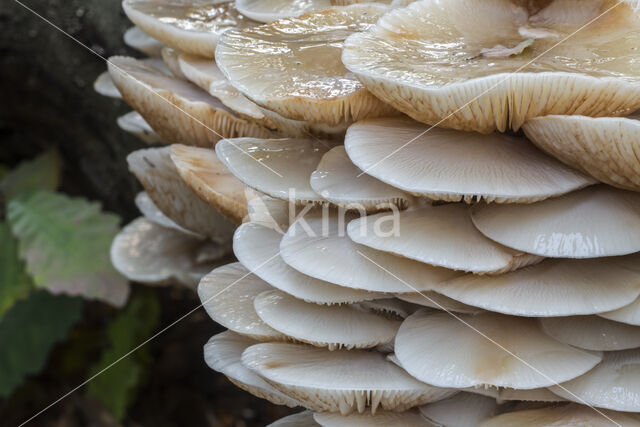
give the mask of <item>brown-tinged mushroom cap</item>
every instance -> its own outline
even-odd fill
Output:
[[[475,315],[457,315],[457,319],[448,313],[433,313],[421,310],[408,317],[401,326],[395,341],[395,354],[404,369],[417,379],[436,386],[457,388],[476,387],[484,385],[525,389],[545,387],[575,378],[596,366],[602,359],[601,353],[577,349],[559,342],[543,333],[535,319],[513,317],[485,312]]]
[[[249,186],[272,197],[284,200],[294,199],[297,204],[320,203],[324,201],[310,186],[309,179],[322,157],[332,146],[329,141],[313,139],[275,139],[238,138],[229,140],[222,140],[216,147],[216,152],[219,158],[237,178]]]
[[[171,158],[180,176],[186,185],[203,200],[236,224],[240,224],[247,215],[246,186],[234,176],[218,158],[214,150],[210,149],[180,145],[171,145]]]
[[[123,36],[124,43],[128,46],[145,54],[153,58],[160,58],[162,49],[165,45],[161,42],[149,36],[139,28],[136,25],[126,30]]]
[[[396,294],[396,297],[404,301],[422,306],[445,311],[450,311],[456,313],[461,313],[474,314],[484,311],[483,309],[465,304],[445,296],[434,291],[421,291],[423,292],[400,293]]]
[[[189,82],[173,77],[168,76],[141,61],[126,57],[111,57],[109,61],[109,71],[114,83],[127,103],[140,113],[165,142],[210,147],[222,138],[231,138],[240,136],[267,137],[273,135],[270,131],[236,116],[219,101]]]
[[[255,298],[254,306],[259,317],[268,325],[296,341],[304,342],[319,347],[326,347],[330,350],[340,349],[371,348],[392,342],[400,325],[399,321],[389,319],[379,315],[365,311],[356,305],[320,305],[302,301],[277,290],[271,290],[262,293]]]
[[[616,189],[603,185],[599,185],[553,199],[549,199],[530,205],[476,205],[472,212],[472,219],[476,227],[489,238],[506,246],[525,252],[547,257],[578,258],[589,258],[624,255],[640,251],[640,194]]]
[[[280,247],[283,260],[292,267],[304,274],[342,286],[370,291],[396,293],[432,290],[434,284],[450,279],[460,274],[451,270],[436,267],[369,248],[355,243],[349,239],[338,215],[322,215],[313,213],[305,216],[293,223],[282,239]],[[343,223],[347,223],[354,216],[347,215]]]
[[[564,0],[526,2],[507,0],[482,1],[476,0],[435,1],[423,0],[389,12],[367,31],[350,36],[345,42],[342,59],[346,67],[356,75],[372,93],[418,121],[445,127],[489,133],[493,131],[518,130],[525,121],[533,117],[554,114],[601,116],[628,114],[640,108],[640,63],[636,48],[640,40],[640,18],[628,2],[611,0],[591,0],[579,2]]]
[[[253,20],[265,23],[284,18],[290,18],[314,11],[328,8],[333,4],[328,0],[236,0],[236,8],[244,15]]]
[[[137,177],[156,206],[173,221],[182,227],[193,232],[216,239],[224,241],[230,239],[234,227],[228,220],[196,195],[182,180],[171,158],[171,147],[138,150],[133,152],[127,157],[129,168]]]
[[[235,333],[231,331],[226,331],[210,338],[208,342],[204,345],[204,355],[205,361],[210,368],[225,375],[231,382],[240,388],[260,398],[265,399],[274,404],[279,405],[285,405],[291,407],[299,406],[299,402],[283,394],[266,382],[259,376],[241,364],[241,356],[244,350],[249,347],[259,342],[250,338]]]
[[[512,272],[496,276],[465,275],[454,278],[444,283],[433,284],[433,290],[463,303],[506,314],[529,317],[545,317],[583,315],[599,313],[626,306],[635,300],[640,293],[640,256],[635,254],[630,256],[582,260],[548,259],[538,264]]]
[[[369,410],[374,414],[378,409],[402,411],[414,406],[439,400],[456,392],[452,390],[438,388],[419,382],[394,364],[386,360],[383,354],[374,351],[354,350],[329,350],[302,344],[274,343],[264,343],[249,347],[242,355],[243,364],[257,373],[279,390],[297,400],[310,409],[318,411],[339,412],[346,415],[352,412],[362,413]]]
[[[333,126],[343,123],[349,123],[367,117],[375,117],[393,114],[395,110],[371,95],[355,77],[345,69],[340,59],[343,41],[349,34],[366,29],[389,9],[376,3],[343,7],[335,7],[294,18],[283,19],[254,28],[227,31],[220,38],[216,52],[216,60],[221,70],[233,85],[251,100],[288,118]]]
[[[573,116],[551,115],[528,120],[523,126],[524,132],[537,146],[567,164],[592,176],[602,182],[624,189],[640,191],[640,137],[640,123],[638,115],[626,118],[609,117],[605,118],[594,118],[583,116]]]
[[[569,344],[575,347],[591,350],[612,351],[640,347],[640,328],[606,319],[598,316],[571,316],[567,317],[556,317],[540,319],[542,328],[546,333],[559,341]]]
[[[476,427],[480,421],[494,414],[497,408],[496,400],[490,397],[469,393],[462,392],[443,400],[419,407],[419,410],[422,416],[439,426],[472,427]]]
[[[449,204],[438,206],[427,206],[410,209],[396,214],[398,225],[397,233],[386,232],[385,225],[380,223],[388,213],[383,213],[362,217],[350,222],[347,227],[348,236],[357,243],[376,249],[437,266],[480,274],[490,273],[497,274],[517,269],[540,261],[541,257],[527,254],[511,249],[494,242],[483,235],[476,229],[471,220],[469,207],[462,204]]]
[[[150,144],[163,143],[161,138],[137,111],[132,111],[121,116],[117,118],[117,125],[124,131],[134,135],[146,143]]]
[[[628,414],[605,410],[596,411],[591,407],[575,404],[568,404],[564,405],[547,406],[541,408],[508,412],[485,420],[479,424],[479,427],[505,427],[522,426],[537,427],[560,426],[579,426],[602,427],[609,427],[613,424],[628,427],[640,426],[640,419],[634,414]]]
[[[435,200],[473,202],[481,199],[488,202],[505,203],[528,203],[564,194],[595,183],[593,179],[570,168],[539,150],[523,137],[496,133],[487,135],[445,129],[433,128],[406,118],[385,118],[362,121],[349,127],[345,140],[345,147],[352,162],[366,173],[390,185],[416,195],[428,197]]]
[[[370,211],[387,210],[393,205],[400,209],[404,209],[408,207],[411,201],[411,196],[368,175],[364,175],[358,167],[353,164],[347,155],[344,146],[337,146],[325,153],[310,178],[311,188],[325,199],[334,204],[349,209],[354,209]]]
[[[318,304],[335,304],[352,303],[380,298],[381,294],[340,286],[305,275],[294,269],[284,262],[279,254],[279,248],[282,235],[277,231],[256,223],[245,223],[236,230],[234,237],[233,249],[236,256],[242,263],[259,277],[278,289],[302,300]]]
[[[198,295],[205,310],[214,321],[235,332],[260,341],[274,341],[287,339],[284,335],[270,327],[260,319],[255,310],[253,303],[256,296],[265,291],[272,289],[268,284],[257,277],[239,263],[232,263],[215,269],[202,278],[198,286]]]
[[[377,411],[375,415],[368,413],[352,413],[348,415],[342,415],[337,413],[323,412],[318,412],[314,414],[315,421],[324,427],[374,427],[378,426],[391,427],[434,427],[435,425],[428,421],[416,410],[409,410],[403,412],[381,411]]]
[[[218,38],[222,32],[230,28],[244,28],[258,24],[238,12],[233,1],[228,2],[213,0],[124,0],[122,6],[129,19],[148,35],[175,49],[202,56],[213,58]]]
[[[215,266],[215,259],[201,262],[197,259],[202,251],[218,250],[219,257],[223,257],[225,250],[212,242],[203,240],[190,234],[186,234],[171,228],[166,228],[146,218],[140,217],[125,226],[113,241],[110,252],[112,264],[122,274],[130,280],[147,284],[160,285],[179,283],[194,289],[201,278]]]

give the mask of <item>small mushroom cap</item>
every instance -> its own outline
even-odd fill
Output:
[[[332,3],[328,0],[236,0],[236,6],[238,11],[249,18],[260,22],[267,23],[284,18],[290,18],[314,11],[329,8]]]
[[[497,393],[496,399],[500,402],[509,401],[538,402],[563,402],[567,400],[555,394],[546,388],[531,389],[527,390],[522,390],[510,388],[501,388]]]
[[[476,227],[489,238],[506,246],[525,252],[547,257],[576,258],[591,258],[624,255],[640,251],[640,194],[616,189],[602,185],[589,188],[554,199],[550,199],[527,206],[519,205],[477,205],[472,212],[472,219]]]
[[[542,328],[546,333],[559,341],[569,344],[575,347],[591,350],[598,350],[607,351],[622,350],[640,347],[640,328],[606,319],[598,316],[572,316],[568,317],[556,317],[540,319]]]
[[[227,2],[215,0],[192,1],[188,0],[124,0],[122,6],[128,18],[148,35],[175,49],[202,56],[213,58],[219,35],[224,31],[230,28],[243,28],[258,24],[237,12],[234,1]]]
[[[640,116],[636,115],[628,118],[594,118],[583,116],[573,116],[551,115],[552,116],[537,117],[527,121],[523,126],[526,136],[540,148],[568,165],[582,171],[607,184],[629,190],[640,191],[640,160],[636,154],[638,142],[640,138]]]
[[[627,414],[604,410],[595,410],[587,406],[572,404],[565,405],[547,406],[542,408],[509,412],[487,419],[479,424],[479,427],[501,427],[524,426],[536,427],[559,426],[577,426],[608,427],[614,424],[629,427],[636,426],[640,426],[640,419],[638,419],[636,414]]]
[[[380,294],[340,286],[305,275],[294,269],[284,262],[279,254],[279,247],[282,235],[275,230],[253,223],[245,223],[235,231],[233,248],[236,257],[255,274],[276,288],[302,300],[319,304],[333,304],[352,303],[379,298]]]
[[[210,261],[198,262],[199,253],[209,246],[215,246],[215,244],[171,228],[166,228],[145,218],[140,217],[125,226],[119,234],[114,238],[110,252],[112,264],[119,272],[132,281],[148,284],[160,285],[179,283],[194,289],[201,278],[214,267],[215,263]],[[219,251],[221,257],[225,251]]]
[[[170,228],[195,237],[204,238],[204,237],[190,231],[177,224],[162,212],[155,204],[146,192],[143,191],[137,194],[134,201],[139,211],[143,214],[145,218],[165,228]]]
[[[183,80],[187,80],[187,78],[182,72],[179,64],[179,60],[180,52],[174,49],[167,47],[163,47],[161,51],[161,56],[163,61],[166,66],[170,71],[172,76]]]
[[[262,293],[255,298],[254,306],[259,317],[268,325],[287,336],[299,341],[321,347],[327,347],[331,350],[342,348],[350,349],[357,348],[370,348],[391,342],[395,336],[401,322],[383,317],[363,310],[357,306],[345,305],[335,305],[331,306],[308,303],[295,298],[277,290],[270,290]]]
[[[347,155],[344,146],[337,146],[325,153],[310,178],[311,188],[325,199],[336,205],[350,209],[356,209],[370,211],[390,209],[391,204],[403,210],[408,206],[411,200],[411,196],[368,175],[362,175],[361,171],[353,164]]]
[[[360,307],[371,312],[384,316],[394,318],[404,319],[414,312],[421,308],[421,306],[409,303],[398,298],[390,297],[392,298],[382,298],[370,301],[363,301],[358,304]]]
[[[282,418],[268,425],[267,427],[312,427],[320,425],[314,420],[312,411],[306,410],[292,415],[290,415]]]
[[[319,412],[314,414],[315,421],[324,427],[373,427],[377,426],[392,427],[434,427],[435,425],[431,423],[421,416],[419,412],[415,410],[411,410],[402,412],[377,411],[375,415],[368,413],[359,414],[355,413],[347,415],[342,415],[337,413]]]
[[[110,57],[109,62],[109,71],[114,83],[127,103],[141,114],[144,118],[161,137],[165,142],[210,147],[222,138],[231,138],[241,136],[268,137],[272,135],[270,131],[236,116],[216,99],[189,82],[167,75],[141,61],[126,57]]]
[[[417,120],[437,126],[488,133],[495,130],[518,129],[529,118],[553,114],[600,116],[627,114],[640,108],[640,68],[636,48],[640,40],[640,19],[628,3],[611,0],[590,0],[583,2],[556,0],[545,2],[454,0],[445,2],[425,0],[392,10],[367,31],[352,35],[345,42],[342,60],[346,67],[355,74],[372,93]],[[484,54],[493,48],[501,48],[503,58]]]
[[[192,191],[235,224],[240,224],[247,215],[246,186],[234,176],[218,158],[214,150],[210,149],[180,145],[171,145],[171,158],[180,176],[184,182]]]
[[[602,313],[598,313],[598,315],[604,318],[611,320],[636,326],[640,326],[640,297],[630,304],[618,309]]]
[[[238,138],[230,140],[222,140],[216,147],[216,152],[219,158],[237,178],[249,186],[272,197],[284,200],[288,200],[292,197],[300,204],[323,202],[322,198],[314,192],[309,183],[309,179],[322,157],[332,147],[328,141],[313,139],[295,139],[291,138],[281,139]]]
[[[384,118],[362,121],[349,127],[345,140],[345,147],[350,158],[354,164],[365,172],[388,184],[413,194],[439,200],[454,202],[461,201],[470,202],[480,200],[499,203],[528,203],[564,194],[595,183],[593,179],[568,167],[537,149],[523,137],[496,133],[487,135],[443,129],[433,128],[406,118]]]
[[[419,410],[423,417],[431,421],[436,425],[441,426],[470,427],[476,427],[480,421],[494,414],[497,408],[497,404],[495,399],[477,394],[461,392],[443,400],[419,407]]]
[[[145,54],[153,58],[160,58],[162,49],[165,45],[161,42],[149,36],[139,28],[136,25],[126,30],[123,36],[124,43],[128,46]]]
[[[161,138],[137,111],[132,111],[122,116],[118,117],[117,122],[118,126],[123,130],[134,135],[143,141],[149,144],[164,143]]]
[[[467,305],[438,293],[434,291],[421,291],[423,292],[401,293],[396,294],[396,297],[404,301],[435,309],[460,313],[474,314],[484,311],[481,308]]]
[[[227,331],[211,337],[204,347],[204,355],[205,361],[210,368],[225,375],[229,380],[242,389],[256,396],[267,400],[277,405],[285,405],[291,407],[299,406],[298,402],[281,393],[272,386],[266,382],[259,376],[241,364],[241,356],[244,350],[258,342],[250,338],[235,333],[231,331]]]
[[[640,293],[640,256],[635,254],[630,256],[582,260],[545,260],[539,264],[497,276],[488,276],[466,275],[457,277],[445,283],[434,284],[434,290],[458,301],[492,311],[519,316],[536,317],[563,316],[600,313],[625,306],[634,301]]]
[[[265,291],[272,289],[268,284],[254,275],[239,263],[232,263],[215,269],[202,278],[198,286],[198,294],[205,310],[214,321],[235,332],[260,341],[285,340],[285,336],[270,327],[260,319],[255,310],[253,302],[256,296]]]
[[[387,232],[381,222],[388,212],[359,218],[350,222],[347,227],[348,236],[357,243],[382,251],[388,252],[435,266],[481,274],[490,273],[497,274],[516,269],[541,260],[540,257],[519,252],[496,243],[481,234],[472,223],[469,206],[461,204],[449,204],[440,206],[425,206],[397,213],[397,233]]]
[[[101,73],[98,77],[94,82],[93,86],[95,91],[101,95],[112,98],[121,99],[122,97],[120,93],[114,84],[108,71],[104,71],[106,72]]]
[[[247,205],[249,222],[259,224],[278,232],[283,232],[287,230],[289,226],[289,209],[292,208],[288,202],[268,196],[261,196],[250,199]],[[276,246],[279,246],[279,241]]]
[[[345,415],[355,411],[361,413],[370,409],[374,415],[377,409],[402,411],[417,405],[439,400],[455,393],[455,391],[433,387],[418,381],[410,376],[400,368],[385,359],[384,355],[378,352],[359,350],[330,350],[301,344],[275,343],[262,343],[248,348],[242,355],[243,364],[256,372],[272,385],[284,393],[301,402],[308,408],[319,411],[338,412]]]
[[[254,28],[227,31],[220,38],[216,52],[216,62],[231,84],[256,103],[290,119],[301,120],[333,126],[343,123],[349,123],[363,118],[391,115],[395,110],[371,95],[355,77],[347,71],[340,59],[343,40],[353,32],[365,30],[389,9],[379,3],[332,8],[294,18],[283,19]]]
[[[591,369],[602,360],[601,353],[577,349],[555,340],[544,333],[534,319],[512,317],[486,312],[475,315],[459,315],[455,317],[448,313],[431,313],[421,310],[408,317],[401,326],[395,341],[395,354],[404,369],[417,379],[436,386],[461,388],[485,385],[523,389],[546,387],[577,377]]]
[[[561,384],[562,387],[558,386],[549,387],[551,391],[569,400],[579,403],[593,406],[621,411],[640,412],[640,349],[628,350],[604,353],[604,357],[601,363],[590,371],[579,377]]]
[[[442,282],[460,274],[450,270],[436,267],[369,248],[355,243],[347,237],[344,226],[353,216],[348,215],[342,220],[336,215],[322,215],[314,213],[301,218],[291,225],[281,242],[280,247],[282,257],[285,262],[297,270],[307,275],[346,287],[377,292],[411,292],[432,290],[435,283]]]
[[[182,180],[171,158],[171,147],[138,150],[133,152],[127,157],[129,168],[136,176],[156,206],[173,221],[187,230],[222,241],[229,240],[233,232],[233,225],[224,217],[196,195]]]

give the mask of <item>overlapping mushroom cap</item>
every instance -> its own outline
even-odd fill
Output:
[[[389,115],[394,110],[369,93],[352,73],[346,70],[340,59],[343,40],[352,33],[366,29],[389,9],[376,3],[342,7],[336,7],[294,18],[283,19],[258,27],[241,30],[230,30],[221,35],[216,52],[216,61],[221,70],[233,85],[253,101],[291,119],[334,125],[351,122],[362,118]]]
[[[372,93],[417,120],[444,127],[488,133],[496,130],[519,129],[528,118],[552,114],[576,114],[599,116],[629,114],[640,107],[640,71],[636,47],[640,39],[640,19],[629,3],[610,0],[589,0],[577,6],[575,2],[564,0],[526,2],[507,0],[480,1],[476,0],[423,0],[390,12],[366,32],[356,34],[347,39],[342,59],[347,68],[356,74]]]
[[[254,20],[267,23],[278,19],[294,17],[301,15],[308,12],[325,9],[330,7],[332,3],[328,0],[236,0],[236,6],[242,14]]]

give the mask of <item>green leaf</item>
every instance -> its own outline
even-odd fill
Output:
[[[25,269],[24,263],[18,258],[18,251],[17,242],[11,233],[9,226],[3,222],[0,225],[0,319],[7,310],[19,299],[25,298],[32,287],[32,283]]]
[[[144,378],[145,369],[149,361],[149,355],[146,347],[142,347],[122,359],[122,357],[149,338],[157,323],[159,315],[159,305],[155,296],[150,290],[130,300],[126,309],[117,316],[109,327],[108,334],[111,346],[108,350],[104,352],[100,362],[92,371],[92,375],[99,374],[88,385],[88,394],[101,402],[118,420],[122,420],[129,405],[133,402],[139,387]]]
[[[70,327],[81,318],[82,310],[82,303],[80,299],[63,296],[56,296],[44,291],[39,291],[31,294],[29,298],[17,302],[4,316],[0,322],[0,389],[0,397],[7,397],[24,380],[25,376],[38,373],[44,366],[48,358],[48,354],[55,343],[65,338]]]
[[[26,263],[27,268],[36,286],[46,288],[53,293],[64,293],[103,300],[117,306],[124,305],[129,291],[128,282],[111,266],[109,254],[111,242],[117,233],[119,219],[116,215],[102,213],[99,204],[46,191],[40,191],[13,200],[8,204],[7,217],[13,233],[19,241],[19,255]]]
[[[32,160],[23,162],[14,169],[5,175],[0,182],[0,192],[3,193],[5,200],[10,200],[18,196],[22,196],[34,191],[41,190],[55,191],[58,187],[60,182],[62,160],[56,151],[50,150]]]

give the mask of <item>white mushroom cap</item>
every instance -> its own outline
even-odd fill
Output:
[[[134,201],[139,211],[143,214],[145,218],[163,227],[173,229],[189,235],[203,239],[204,237],[190,231],[177,224],[162,212],[155,204],[146,192],[143,191],[137,194]]]
[[[424,417],[439,426],[472,427],[476,427],[480,421],[494,414],[497,408],[497,404],[495,399],[481,395],[462,392],[443,400],[419,407],[419,411]]]
[[[345,140],[345,147],[350,158],[354,164],[365,172],[388,184],[413,194],[428,197],[435,200],[472,202],[482,199],[488,202],[507,203],[528,203],[560,195],[596,183],[593,179],[568,167],[537,149],[523,137],[496,133],[487,135],[443,129],[433,128],[406,118],[384,118],[362,121],[349,127]]]
[[[134,135],[143,141],[149,144],[163,143],[161,138],[137,111],[132,111],[122,116],[118,117],[117,122],[118,126],[124,131]]]
[[[254,28],[226,31],[220,38],[215,55],[217,64],[233,86],[255,102],[288,118],[333,126],[343,123],[349,123],[367,117],[391,115],[394,110],[370,94],[363,86],[343,65],[340,58],[343,40],[354,32],[363,30],[372,25],[389,8],[378,4],[369,4],[332,8],[294,18],[283,19]]]
[[[391,204],[403,210],[410,204],[411,196],[368,175],[364,175],[350,160],[346,154],[344,146],[337,146],[325,153],[315,170],[311,175],[310,180],[311,188],[325,199],[336,205],[350,209],[356,209],[370,211],[389,209]]]
[[[105,71],[98,76],[93,85],[95,91],[101,95],[112,98],[121,99],[122,97],[120,93],[114,84],[108,71]]]
[[[640,297],[628,305],[618,309],[602,313],[598,313],[598,315],[604,318],[636,326],[640,326]]]
[[[277,290],[270,290],[262,293],[255,298],[254,306],[259,317],[267,324],[276,330],[298,341],[333,350],[343,348],[349,349],[358,348],[370,348],[389,343],[394,339],[401,322],[388,319],[382,316],[365,311],[356,306],[346,305],[319,305],[302,301]]]
[[[403,319],[407,317],[414,312],[421,308],[421,306],[409,303],[398,298],[390,297],[392,298],[382,298],[370,301],[363,301],[358,304],[361,308],[387,317]]]
[[[319,412],[314,414],[315,421],[324,427],[373,427],[377,426],[392,427],[433,427],[434,425],[422,417],[418,411],[413,410],[402,412],[377,411],[375,415],[368,413],[352,413],[348,415],[342,415],[337,413]]]
[[[536,265],[498,276],[488,276],[466,275],[455,278],[445,283],[433,284],[434,290],[458,301],[492,311],[519,316],[536,317],[563,316],[600,313],[625,306],[635,300],[640,293],[640,256],[635,254],[630,256],[582,260],[546,260]]]
[[[167,75],[141,61],[126,57],[110,57],[109,62],[109,71],[114,83],[127,103],[140,113],[144,118],[161,137],[166,142],[210,147],[222,138],[231,138],[241,136],[268,137],[272,135],[270,131],[236,116],[216,99],[189,82]]]
[[[140,217],[125,226],[113,240],[110,252],[112,264],[119,272],[130,280],[147,284],[162,285],[174,283],[182,284],[191,288],[195,288],[201,278],[215,266],[213,262],[199,262],[199,253],[208,247],[215,244],[170,228],[163,227],[145,218]],[[220,251],[218,255],[222,256],[225,251]]]
[[[281,242],[280,247],[283,260],[292,267],[304,274],[342,286],[378,292],[411,292],[432,290],[435,283],[442,282],[459,274],[454,271],[432,266],[369,248],[355,243],[346,236],[344,224],[354,217],[349,215],[342,219],[337,215],[320,215],[315,213],[304,216],[291,225]]]
[[[579,377],[561,384],[562,387],[558,386],[550,387],[551,391],[569,400],[597,407],[621,411],[640,412],[640,349],[628,350],[604,353],[603,361],[592,370]]]
[[[182,72],[179,63],[179,57],[181,53],[174,49],[167,47],[163,47],[161,51],[161,56],[163,61],[166,66],[170,71],[172,76],[183,80],[187,80],[187,78]]]
[[[379,298],[380,294],[340,286],[305,275],[294,269],[284,262],[279,254],[279,247],[282,235],[275,230],[253,223],[245,223],[235,231],[233,248],[236,257],[255,274],[273,286],[299,299],[319,304],[332,304],[351,303]]]
[[[374,415],[377,409],[402,411],[414,406],[442,399],[456,391],[432,387],[416,380],[394,364],[386,360],[383,354],[365,350],[339,350],[333,351],[301,344],[275,343],[264,343],[249,347],[242,355],[243,364],[256,372],[276,388],[314,410],[348,414],[354,411],[362,413],[370,409]]]
[[[312,411],[306,410],[292,415],[290,415],[282,418],[268,425],[267,427],[312,427],[320,425],[314,420]]]
[[[594,177],[600,181],[624,189],[640,191],[640,162],[636,153],[637,142],[640,138],[640,116],[625,118],[594,118],[583,116],[569,116],[553,115],[530,119],[522,126],[529,139],[539,147],[565,163]]]
[[[379,224],[387,214],[383,213],[360,218],[350,222],[347,227],[348,236],[357,243],[379,250],[391,253],[432,265],[479,274],[490,273],[501,273],[519,268],[541,260],[540,257],[522,253],[493,242],[478,231],[471,221],[470,208],[462,204],[449,204],[440,206],[426,206],[397,213],[398,233],[386,232],[384,225]]]
[[[162,0],[158,1],[146,0],[124,0],[122,6],[129,19],[148,35],[175,49],[202,56],[213,58],[215,49],[219,35],[224,31],[230,28],[242,28],[258,24],[245,17],[236,10],[234,2],[227,2],[216,0]]]
[[[165,45],[161,42],[149,36],[139,28],[136,25],[126,30],[123,36],[124,44],[149,56],[155,58],[160,58],[162,49]]]
[[[181,178],[188,187],[203,200],[236,224],[240,224],[247,214],[247,208],[246,195],[247,187],[234,176],[218,158],[214,150],[210,149],[180,145],[171,145],[171,158]]]
[[[196,195],[181,179],[170,157],[171,153],[171,147],[138,150],[133,152],[127,157],[129,168],[137,177],[156,206],[167,216],[177,224],[195,233],[224,241],[230,238],[233,232],[233,225],[224,217]]]
[[[602,427],[609,427],[613,424],[629,427],[636,426],[640,426],[640,419],[634,414],[627,414],[604,410],[595,410],[587,406],[573,404],[550,406],[535,409],[514,411],[505,413],[488,419],[479,424],[480,427],[501,427],[524,426],[537,427],[560,426],[579,426]]]
[[[285,336],[265,324],[256,313],[253,303],[256,296],[265,291],[272,289],[268,284],[257,277],[239,263],[232,263],[215,269],[202,278],[198,286],[198,294],[205,310],[214,321],[235,332],[260,341],[285,340]]]
[[[475,315],[459,315],[455,317],[448,313],[431,313],[420,310],[406,319],[398,332],[395,343],[395,354],[404,369],[417,379],[436,386],[461,388],[485,385],[526,389],[545,387],[574,378],[593,368],[602,358],[601,353],[581,350],[559,342],[544,334],[534,319],[511,317],[486,312]]]
[[[245,349],[257,343],[255,340],[235,333],[231,331],[227,331],[211,337],[204,347],[204,355],[205,361],[210,368],[225,375],[230,381],[240,388],[256,396],[267,400],[277,405],[285,405],[291,407],[299,406],[298,402],[278,391],[259,376],[241,364],[241,355]]]
[[[404,301],[435,309],[454,312],[472,314],[484,311],[481,308],[467,305],[438,293],[434,291],[421,291],[423,292],[401,293],[396,294],[396,297]]]
[[[540,319],[542,328],[546,333],[559,341],[581,348],[589,350],[599,350],[606,351],[621,350],[640,347],[640,328],[606,319],[598,316],[571,316],[569,317],[557,317]]]
[[[528,118],[553,114],[579,114],[591,116],[625,115],[640,108],[640,70],[636,47],[640,40],[640,19],[627,3],[608,0],[529,2],[506,0],[483,1],[471,0],[436,1],[424,0],[390,11],[367,31],[350,36],[345,42],[342,59],[345,66],[357,76],[372,93],[417,120],[438,126],[489,133],[495,130],[518,129]]]
[[[313,11],[325,9],[331,7],[331,1],[327,0],[236,0],[236,6],[239,12],[253,20],[266,23],[279,19],[295,17]]]
[[[247,205],[249,220],[252,223],[259,224],[265,227],[282,233],[288,229],[289,225],[289,209],[293,207],[288,202],[268,196],[261,196],[250,199]],[[279,247],[279,240],[277,245]]]
[[[595,186],[555,199],[550,199],[527,206],[519,205],[477,205],[472,214],[472,219],[476,227],[488,237],[506,246],[530,253],[548,257],[581,258],[589,258],[622,255],[640,251],[640,194],[616,189],[606,186]]]
[[[216,147],[216,152],[219,158],[235,176],[249,186],[261,192],[278,199],[288,200],[292,197],[300,204],[323,202],[322,198],[314,192],[309,183],[309,179],[322,157],[332,147],[328,141],[313,139],[272,139],[239,138],[230,140],[222,140]]]

